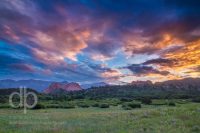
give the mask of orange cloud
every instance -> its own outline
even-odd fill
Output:
[[[177,61],[175,65],[173,66],[171,66],[171,68],[177,70],[175,71],[184,72],[190,71],[191,68],[195,67],[200,65],[200,40],[198,40],[196,41],[190,42],[185,44],[185,46],[180,49],[177,50],[173,52],[166,53],[164,56],[166,58],[173,60],[173,59]],[[194,73],[193,75],[195,75]]]
[[[183,66],[186,67],[190,67],[195,66],[200,64],[200,59],[199,61],[200,55],[200,40],[198,40],[193,42],[187,43],[186,43],[184,47],[180,49],[173,52],[167,53],[164,55],[166,58],[172,59],[176,59],[178,61],[176,66],[174,67],[179,67]]]
[[[129,35],[125,37],[126,39],[124,48],[126,52],[133,54],[131,55],[138,54],[142,54],[146,53],[150,55],[151,54],[157,54],[166,61],[168,61],[164,63],[160,62],[155,62],[156,61],[155,59],[153,64],[149,62],[151,61],[147,61],[149,63],[145,65],[155,66],[157,70],[162,71],[167,71],[172,73],[166,76],[161,75],[157,75],[150,73],[146,74],[142,79],[146,78],[148,79],[152,79],[152,81],[158,81],[163,80],[161,81],[172,79],[177,79],[187,77],[197,77],[199,76],[199,72],[195,71],[191,72],[195,67],[200,66],[200,40],[196,40],[189,42],[187,42],[177,38],[170,34],[166,33],[167,34],[163,34],[161,38],[160,38],[155,41],[151,41],[151,37],[143,37],[137,34],[133,36]]]

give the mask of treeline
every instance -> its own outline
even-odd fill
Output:
[[[13,92],[17,92],[20,93],[20,89],[18,88],[10,88],[6,89],[0,89],[0,103],[8,103],[9,98],[9,94],[10,96]],[[33,92],[39,95],[41,95],[36,91],[32,89],[28,88],[27,88],[27,92]]]
[[[66,92],[61,90],[54,93],[50,95],[46,95],[46,98],[52,98],[52,96],[56,99],[63,99],[67,100],[74,99],[82,99],[86,98],[93,99],[114,98],[124,98],[139,99],[147,98],[156,99],[185,99],[198,97],[200,96],[200,92],[198,88],[193,87],[187,88],[178,88],[175,86],[161,87],[163,86],[154,86],[146,85],[140,86],[128,85],[124,85],[122,86],[109,86],[99,87],[95,87],[85,90],[74,92]]]

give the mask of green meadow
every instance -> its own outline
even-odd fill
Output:
[[[172,106],[164,105],[160,104],[160,101],[152,101],[157,104],[147,105],[142,104],[142,108],[136,108],[129,110],[124,110],[121,105],[115,106],[111,106],[108,108],[103,108],[91,107],[85,108],[77,107],[69,109],[62,109],[60,108],[56,109],[50,108],[34,110],[28,110],[27,114],[23,114],[23,110],[19,109],[14,109],[4,108],[0,109],[0,133],[200,133],[200,104],[198,103],[186,102],[182,103],[178,101],[176,102],[176,106]]]

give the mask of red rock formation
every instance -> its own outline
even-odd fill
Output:
[[[149,81],[133,81],[132,80],[131,85],[141,86],[146,85],[152,85],[152,82],[148,80]]]
[[[53,92],[59,89],[66,91],[77,91],[82,90],[82,89],[78,83],[72,83],[74,82],[70,83],[61,83],[55,82],[57,83],[52,83],[48,88],[44,90],[44,93],[48,94]]]

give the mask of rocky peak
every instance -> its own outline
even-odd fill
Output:
[[[72,83],[60,82],[62,83],[59,82],[56,82],[52,83],[47,89],[46,88],[44,92],[48,94],[53,92],[57,90],[72,91],[77,91],[82,90],[82,89],[78,83],[70,82]]]

